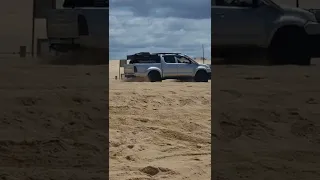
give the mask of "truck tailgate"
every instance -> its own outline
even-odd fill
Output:
[[[134,65],[132,64],[128,64],[124,65],[124,74],[134,74]]]

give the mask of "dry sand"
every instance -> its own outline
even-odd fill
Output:
[[[110,180],[152,180],[165,179],[176,180],[180,179],[201,180],[209,180],[211,177],[210,169],[211,169],[210,127],[211,123],[211,83],[189,83],[175,82],[167,80],[160,83],[138,82],[125,82],[113,79],[118,73],[118,65],[119,61],[111,61],[109,70],[110,78],[110,145]]]
[[[227,66],[219,65],[213,67],[213,100],[212,105],[213,115],[212,119],[213,147],[212,152],[214,173],[213,171],[212,178],[216,180],[255,179],[259,179],[270,180],[274,179],[289,180],[311,180],[320,179],[320,102],[320,87],[319,83],[320,73],[320,64],[318,59],[317,66],[308,67],[290,66],[267,67],[251,66]]]
[[[107,66],[63,66],[41,65],[29,59],[21,60],[14,58],[0,58],[1,104],[0,139],[0,179],[106,179],[107,175],[108,146],[106,130],[108,119],[106,111],[108,103],[107,92]],[[241,179],[302,179],[313,180],[320,178],[320,129],[319,116],[320,87],[318,82],[320,75],[319,62],[316,66],[307,67],[291,66],[263,67],[255,66],[213,66],[213,73],[212,131],[213,137],[213,170],[212,179],[226,180]],[[117,61],[112,61],[110,65],[110,180],[169,179],[210,179],[211,157],[210,147],[211,101],[210,83],[186,83],[167,81],[160,83],[136,82],[123,82],[112,78],[117,75]]]
[[[62,66],[40,65],[32,59],[0,58],[0,92],[1,109],[0,134],[0,179],[43,179],[60,180],[79,179],[83,180],[94,179],[107,179],[108,171],[107,167],[108,155],[107,112],[107,70],[107,66]]]

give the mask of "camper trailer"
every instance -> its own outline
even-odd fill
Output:
[[[47,34],[50,51],[51,50],[62,53],[73,52],[88,50],[93,50],[103,52],[108,52],[108,29],[109,31],[108,22],[109,13],[108,10],[109,4],[107,0],[64,0],[62,8],[58,8],[50,10],[47,14]]]

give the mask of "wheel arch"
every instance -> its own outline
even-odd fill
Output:
[[[153,71],[155,71],[159,73],[162,78],[162,72],[160,68],[154,67],[149,67],[147,70],[146,76],[148,76],[149,73]]]
[[[208,73],[205,67],[200,67],[196,68],[194,75],[195,77],[197,73],[201,71],[205,71],[203,72]]]
[[[300,22],[297,22],[293,23],[282,23],[278,26],[272,30],[268,39],[268,47],[269,47],[276,36],[277,34],[286,29],[299,29],[303,31],[305,31],[304,27],[304,23]]]

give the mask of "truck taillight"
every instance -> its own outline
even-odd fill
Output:
[[[137,69],[134,65],[134,72],[137,72]]]

